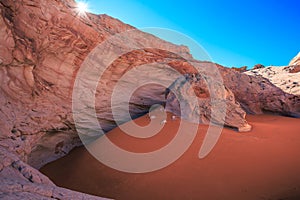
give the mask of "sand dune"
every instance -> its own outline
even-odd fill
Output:
[[[123,173],[105,166],[92,157],[84,147],[76,148],[69,155],[43,167],[40,171],[52,179],[57,185],[83,192],[116,199],[180,199],[231,200],[235,199],[242,200],[271,199],[300,199],[300,119],[288,118],[280,116],[262,115],[253,116],[248,115],[247,119],[253,126],[253,131],[246,133],[238,133],[232,130],[225,128],[218,143],[210,154],[204,159],[198,158],[199,149],[203,141],[207,129],[207,125],[200,125],[194,142],[185,154],[175,162],[166,168],[153,172],[142,174]],[[159,133],[151,138],[143,139],[134,138],[125,134],[118,128],[108,133],[109,138],[116,144],[124,149],[136,152],[149,152],[160,148],[172,140],[181,120],[172,120],[168,114],[168,121]],[[135,120],[137,124],[144,125],[148,124],[150,120],[148,116],[144,116]]]

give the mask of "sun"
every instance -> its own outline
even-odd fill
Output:
[[[85,2],[78,2],[76,6],[76,10],[79,15],[85,15],[86,12],[88,12],[88,4]]]

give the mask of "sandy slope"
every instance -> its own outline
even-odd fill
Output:
[[[200,125],[197,136],[192,145],[182,157],[171,165],[161,170],[145,174],[132,174],[120,172],[107,167],[100,163],[89,154],[84,147],[75,149],[67,156],[45,166],[40,171],[49,176],[57,185],[105,197],[109,197],[117,199],[200,199],[211,200],[217,199],[228,200],[237,199],[241,200],[272,199],[300,199],[300,119],[289,118],[278,116],[261,115],[247,117],[253,128],[251,132],[241,134],[225,128],[220,140],[209,156],[202,160],[198,159],[198,153],[207,129],[206,125]],[[108,133],[111,140],[123,148],[137,152],[143,152],[152,151],[161,147],[173,139],[180,120],[170,120],[170,114],[169,119],[162,131],[153,137],[146,139],[138,139],[124,134],[117,128]],[[144,116],[135,120],[139,124],[146,125],[149,121],[149,117]]]

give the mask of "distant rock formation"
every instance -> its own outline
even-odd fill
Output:
[[[261,64],[256,64],[253,68],[253,70],[258,69],[265,68],[265,66]]]
[[[247,71],[247,66],[245,66],[238,68],[234,67],[230,68],[234,70],[242,73]]]
[[[285,92],[289,94],[298,95],[300,95],[300,66],[298,65],[294,65],[290,66],[274,67],[275,66],[263,68],[250,70],[251,71],[246,72],[246,74],[257,77],[263,77],[267,79],[273,84]]]
[[[293,65],[300,65],[300,51],[290,62],[289,64],[290,66]]]
[[[218,68],[223,76],[225,86],[231,90],[234,94],[236,99],[241,105],[244,110],[248,113],[256,114],[269,113],[275,113],[283,115],[289,116],[300,117],[300,100],[299,96],[287,93],[271,83],[268,79],[264,78],[261,76],[255,76],[247,75],[252,71],[243,73],[236,72],[227,68],[220,67]]]

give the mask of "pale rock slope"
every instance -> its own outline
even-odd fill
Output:
[[[300,52],[290,61],[289,65],[300,65]]]
[[[273,84],[283,90],[284,92],[295,95],[300,95],[300,66],[296,65],[291,65],[293,66],[272,66],[264,68],[252,70],[246,72],[244,73],[253,76],[261,76],[267,79]]]

